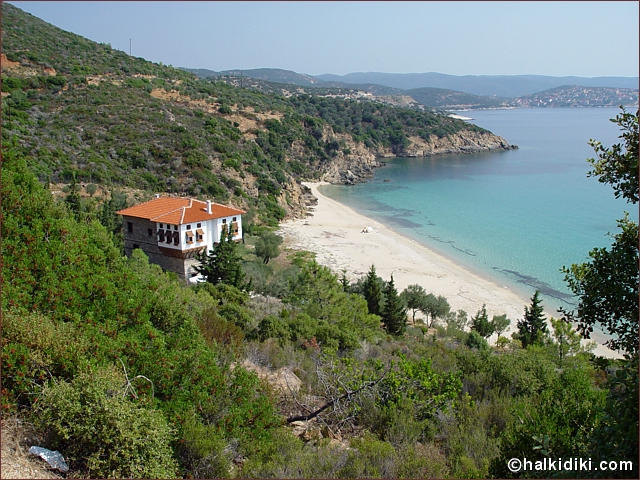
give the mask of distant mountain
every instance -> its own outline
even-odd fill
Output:
[[[234,79],[249,78],[282,86],[289,85],[326,89],[338,89],[359,90],[371,93],[375,95],[404,95],[405,91],[387,86],[368,83],[358,84],[350,83],[339,81],[324,81],[310,75],[299,73],[289,70],[273,68],[249,69],[244,70],[240,69],[217,71],[207,69],[181,68],[184,70],[194,74],[201,78],[207,78],[230,77],[234,83],[239,83]],[[259,85],[254,83],[249,85]]]
[[[462,109],[465,108],[489,108],[494,107],[507,106],[510,99],[496,97],[475,95],[453,90],[427,87],[412,89],[404,91],[405,95],[409,96],[422,105],[430,107],[455,109],[454,108]]]
[[[244,76],[261,80],[278,83],[305,86],[312,86],[325,85],[324,81],[315,78],[309,75],[299,73],[289,70],[274,68],[246,69],[248,70],[237,69],[221,71],[216,71],[205,69],[198,69],[184,68],[184,70],[191,72],[202,78],[208,78],[226,76],[240,77]]]
[[[214,71],[206,69],[184,69],[203,78],[217,78],[231,85],[254,89],[266,93],[275,93],[285,96],[306,94],[316,96],[352,99],[369,99],[393,105],[424,109],[461,109],[515,107],[551,107],[574,106],[578,107],[628,105],[637,104],[638,98],[637,89],[621,87],[596,87],[583,84],[594,82],[617,84],[632,83],[630,78],[618,77],[600,77],[596,78],[578,77],[512,76],[469,76],[461,77],[439,74],[350,74],[345,76],[323,75],[321,79],[288,70],[265,68],[262,69]],[[441,82],[460,84],[460,90],[435,87],[425,87],[406,89],[372,83],[350,83],[343,80],[375,80],[403,85],[418,81],[419,76],[428,76]],[[543,84],[560,81],[566,79],[577,79],[581,84],[556,86],[524,95],[513,96],[481,95],[462,91],[463,88],[478,88],[487,91],[517,91],[537,88]]]
[[[557,87],[568,85],[578,85],[587,87],[638,88],[638,77],[579,77],[575,76],[559,77],[536,75],[470,75],[460,76],[437,73],[408,73],[404,74],[372,72],[365,73],[361,72],[344,75],[323,74],[315,76],[318,80],[356,84],[373,83],[406,90],[426,87],[450,89],[477,95],[504,97],[518,97]]]
[[[599,107],[601,106],[638,105],[638,90],[622,88],[613,88],[573,86],[562,86],[533,94],[517,98],[512,101],[512,106],[527,107]]]

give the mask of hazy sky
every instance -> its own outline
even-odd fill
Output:
[[[235,2],[10,2],[59,27],[128,52],[131,37],[133,55],[170,65],[217,70],[240,68],[278,67],[311,74],[365,71],[398,72],[438,72],[452,74],[531,74],[601,76],[638,76],[639,2],[622,2]]]

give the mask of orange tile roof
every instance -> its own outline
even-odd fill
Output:
[[[168,197],[160,197],[131,207],[120,210],[116,213],[125,216],[148,219],[148,220],[175,225],[179,225],[236,215],[243,215],[245,211],[212,202],[212,213],[207,213],[207,202],[197,200],[188,198]]]

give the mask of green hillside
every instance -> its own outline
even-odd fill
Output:
[[[480,130],[463,122],[432,114],[394,108],[380,104],[339,99],[287,98],[234,87],[213,80],[201,79],[187,72],[136,58],[56,28],[8,4],[3,4],[3,50],[8,60],[3,76],[3,138],[23,147],[30,157],[30,166],[42,182],[69,184],[75,176],[77,182],[212,197],[218,200],[260,210],[264,222],[271,223],[299,207],[287,192],[302,179],[318,179],[338,157],[357,164],[360,160],[346,144],[355,141],[364,142],[372,152],[387,147],[400,154],[412,134],[427,138],[432,134],[442,136],[469,129]]]

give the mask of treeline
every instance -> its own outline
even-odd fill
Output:
[[[337,133],[345,132],[351,134],[353,138],[364,143],[367,147],[389,147],[393,153],[400,154],[409,146],[409,136],[417,136],[429,142],[431,135],[442,137],[456,133],[461,130],[468,130],[476,132],[488,132],[475,125],[441,115],[405,108],[398,108],[374,102],[305,95],[291,97],[291,102],[301,111],[309,115],[320,118],[330,124]]]

